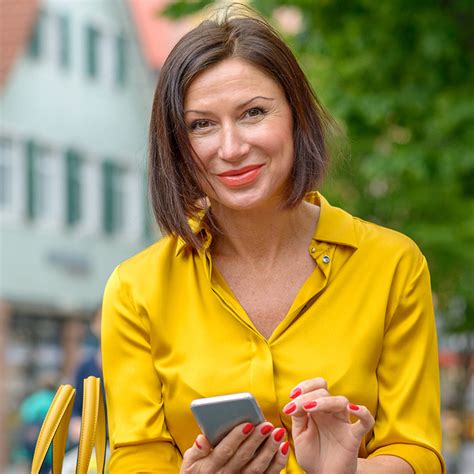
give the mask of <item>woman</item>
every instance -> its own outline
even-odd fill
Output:
[[[236,472],[341,473],[372,472],[383,473],[443,472],[440,450],[439,397],[436,338],[427,263],[415,244],[402,234],[362,221],[331,205],[317,192],[309,192],[319,185],[329,162],[325,141],[327,118],[290,50],[263,20],[237,14],[202,23],[179,42],[163,66],[155,95],[150,128],[150,188],[157,222],[168,236],[117,267],[106,286],[103,311],[103,360],[112,447],[111,472]],[[253,392],[268,420],[260,426],[239,425],[213,449],[199,430],[188,407],[193,399],[243,391]]]

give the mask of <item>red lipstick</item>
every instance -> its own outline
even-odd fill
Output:
[[[230,187],[236,187],[246,185],[252,183],[257,178],[260,173],[261,168],[265,165],[251,165],[235,170],[231,170],[218,174],[217,177],[225,184]]]

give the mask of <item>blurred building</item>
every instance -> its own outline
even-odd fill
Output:
[[[140,2],[123,0],[84,2],[48,0],[0,0],[1,19],[0,108],[0,401],[0,471],[4,472],[8,450],[6,432],[10,435],[10,449],[18,444],[18,407],[21,400],[36,387],[41,373],[55,371],[62,380],[69,380],[76,363],[87,320],[98,305],[108,276],[119,262],[143,248],[156,238],[146,199],[146,160],[148,123],[153,91],[160,64],[150,60],[150,44],[160,44],[160,25],[155,6],[162,7],[166,2]],[[143,38],[142,28],[145,24],[154,31]],[[163,28],[169,52],[169,31]]]

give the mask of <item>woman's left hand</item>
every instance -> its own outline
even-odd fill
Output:
[[[320,377],[299,383],[289,395],[295,399],[284,407],[283,412],[292,416],[292,435],[294,442],[295,453],[299,466],[309,474],[317,473],[344,474],[356,474],[359,447],[364,436],[373,427],[375,420],[366,407],[349,403],[348,399],[342,396],[331,396],[328,391],[326,381]],[[351,423],[349,415],[353,415],[358,418],[357,422]]]

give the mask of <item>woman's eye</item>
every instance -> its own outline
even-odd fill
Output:
[[[257,117],[263,114],[264,112],[265,111],[261,108],[259,107],[255,107],[250,109],[247,111],[247,116],[250,117]]]
[[[191,126],[192,129],[195,130],[202,130],[208,127],[209,125],[209,121],[205,120],[198,120],[194,122],[193,122]]]

